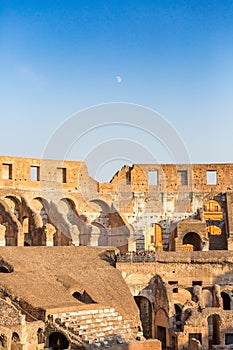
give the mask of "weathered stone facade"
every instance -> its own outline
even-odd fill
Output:
[[[203,349],[209,349],[213,346],[221,348],[233,342],[233,257],[231,252],[209,251],[204,252],[170,252],[156,253],[155,262],[147,263],[118,263],[117,267],[121,272],[140,308],[144,334],[145,338],[159,338],[165,347],[177,349],[191,348],[191,339],[194,338],[199,341]]]
[[[86,247],[0,247],[0,342],[2,349],[7,350],[19,349],[24,350],[51,348],[59,350],[71,348],[76,349],[93,349],[111,347],[118,349],[121,344],[126,349],[141,350],[143,342],[147,348],[160,350],[160,342],[155,340],[147,344],[142,336],[141,325],[138,308],[129,290],[120,273],[114,266],[114,250]]]
[[[1,291],[0,308],[3,321],[0,325],[0,347],[5,350],[16,349],[29,350],[47,347],[61,349],[69,348],[86,349],[110,347],[126,349],[160,349],[160,342],[154,341],[143,343],[142,331],[146,339],[160,339],[163,348],[172,349],[224,348],[233,343],[232,253],[233,247],[233,164],[171,165],[144,164],[123,167],[108,183],[99,183],[90,177],[85,163],[81,162],[17,158],[13,157],[0,157],[0,257]],[[114,264],[114,250],[123,253],[127,251],[153,251],[153,262],[117,263],[117,270],[108,264]],[[106,254],[106,248],[93,248],[99,246],[116,246]],[[142,339],[137,344],[134,339]]]
[[[99,183],[90,177],[85,163],[72,161],[61,161],[7,157],[0,157],[0,245],[16,246],[31,245],[67,245],[114,246],[119,247],[121,251],[128,250],[177,250],[233,250],[233,222],[232,218],[233,196],[233,164],[187,165],[143,165],[125,166],[114,176],[110,183]]]

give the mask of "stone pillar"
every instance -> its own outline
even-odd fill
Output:
[[[6,244],[5,235],[6,227],[4,225],[0,225],[0,246],[5,246]]]
[[[93,225],[91,225],[91,231],[90,242],[90,246],[98,246],[99,244],[100,230],[97,226]]]
[[[77,226],[76,225],[72,225],[70,231],[72,242],[73,245],[78,246],[79,246],[79,231]]]
[[[47,246],[51,246],[55,245],[53,243],[53,236],[56,231],[56,228],[52,225],[47,223],[45,226],[44,230],[45,236],[45,245]]]

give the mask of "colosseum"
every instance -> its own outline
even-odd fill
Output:
[[[86,164],[80,161],[64,161],[10,157],[0,157],[0,272],[1,276],[0,343],[1,350],[66,349],[102,349],[106,348],[130,350],[173,349],[230,349],[233,345],[233,284],[232,280],[233,248],[233,164],[144,164],[126,165],[115,174],[109,183],[98,182],[89,176]]]

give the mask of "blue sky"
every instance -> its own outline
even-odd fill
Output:
[[[174,127],[183,139],[193,163],[204,162],[233,162],[233,156],[233,32],[233,1],[193,1],[143,0],[125,1],[53,0],[0,0],[0,108],[1,124],[0,153],[4,155],[12,155],[30,157],[41,157],[44,148],[56,128],[74,113],[94,105],[110,102],[128,102],[138,104],[155,110],[165,117]],[[71,158],[79,160],[84,157],[84,149],[90,141],[91,135],[82,145],[82,150],[77,147]],[[162,163],[170,160],[162,154],[158,157]],[[116,76],[121,76],[122,81],[118,82]],[[110,172],[115,170],[113,164]],[[124,158],[124,153],[118,156]]]

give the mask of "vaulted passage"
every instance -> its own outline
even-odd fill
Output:
[[[49,347],[53,349],[53,350],[57,350],[68,349],[69,347],[69,342],[65,336],[61,333],[59,332],[55,332],[51,334],[50,333],[49,340]]]
[[[201,239],[199,235],[197,233],[193,232],[190,232],[186,234],[183,239],[183,245],[184,245],[188,244],[193,246],[193,250],[196,251],[200,251],[202,250]]]

